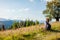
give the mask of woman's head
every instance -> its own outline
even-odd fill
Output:
[[[50,21],[49,17],[47,17],[46,20],[48,23]]]

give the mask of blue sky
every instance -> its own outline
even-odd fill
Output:
[[[51,0],[0,0],[0,18],[13,19],[19,19],[23,20],[27,19],[36,20],[44,20],[45,18],[43,14],[42,13],[44,9],[45,11],[46,7],[46,2]]]

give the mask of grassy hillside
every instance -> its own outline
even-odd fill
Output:
[[[44,25],[37,25],[28,27],[16,29],[17,30],[12,30],[0,31],[0,40],[60,40],[60,22],[56,22],[51,24],[52,26],[52,30],[51,31],[47,31],[44,29]]]

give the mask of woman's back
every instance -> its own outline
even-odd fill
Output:
[[[49,22],[49,18],[46,18],[46,20],[45,24],[46,22],[45,26],[47,30],[50,30],[51,28],[51,26]]]
[[[46,22],[46,29],[49,30],[51,29],[51,26],[49,22]]]

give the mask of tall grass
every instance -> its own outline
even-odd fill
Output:
[[[60,22],[56,22],[51,24],[52,25],[52,29],[54,30],[58,30],[57,31],[48,31],[44,30],[44,27],[43,29],[41,28],[43,25],[42,26],[38,25],[27,27],[21,28],[14,30],[12,30],[0,31],[0,40],[60,40],[60,32],[58,32],[60,29]]]

